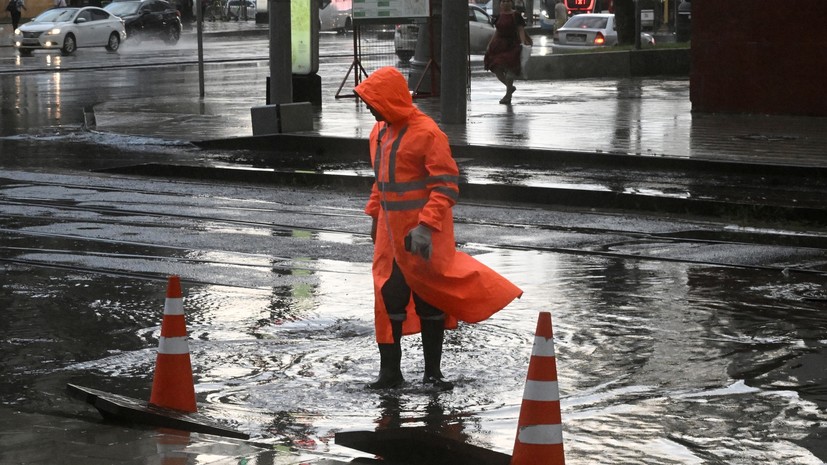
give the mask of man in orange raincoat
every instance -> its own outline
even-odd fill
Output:
[[[371,236],[374,242],[373,272],[375,301],[375,327],[380,356],[380,377],[367,387],[374,389],[396,388],[404,382],[400,367],[402,335],[421,331],[425,366],[423,382],[444,390],[453,388],[453,384],[445,380],[440,368],[445,327],[455,329],[458,320],[473,323],[485,320],[521,295],[522,291],[506,279],[465,253],[455,251],[452,209],[458,198],[458,168],[452,156],[447,137],[432,119],[414,106],[405,77],[391,66],[376,71],[353,90],[365,103],[377,121],[370,134],[370,155],[376,178],[365,211],[373,219]]]

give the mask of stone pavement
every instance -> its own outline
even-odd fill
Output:
[[[472,74],[467,103],[467,124],[441,125],[453,144],[517,147],[567,151],[795,166],[827,167],[827,117],[705,114],[692,113],[688,78],[653,78],[554,80],[517,80],[512,106],[497,103],[505,89],[490,73],[481,69],[481,56],[472,56],[471,65]],[[249,108],[263,104],[264,97],[257,88],[232,88],[232,93],[208,91],[204,99],[191,95],[162,99],[153,98],[108,102],[95,107],[98,129],[118,131],[145,131],[142,135],[199,140],[253,135]],[[373,121],[371,115],[354,98],[336,98],[337,91],[346,76],[338,70],[326,73],[322,66],[322,106],[315,114],[313,135],[367,138]],[[204,22],[205,41],[211,38],[253,34],[265,36],[268,28],[252,21]],[[439,98],[417,98],[416,105],[440,122]],[[339,94],[345,96],[354,85],[351,73]],[[141,124],[142,119],[153,121],[147,125]],[[543,54],[544,48],[535,46]]]
[[[738,217],[747,213],[754,219],[827,224],[827,207],[824,203],[827,175],[827,118],[789,116],[693,114],[688,77],[604,78],[565,80],[519,80],[511,105],[498,104],[505,87],[490,73],[482,70],[481,57],[473,55],[465,124],[441,124],[439,97],[417,98],[414,103],[440,123],[454,147],[463,174],[469,176],[469,183],[461,187],[463,198],[554,203],[590,208],[637,209],[659,212]],[[265,104],[262,89],[249,86],[226,89],[210,82],[210,65],[206,67],[206,96],[202,99],[190,92],[171,96],[110,101],[95,106],[96,130],[191,141],[224,140],[223,149],[257,148],[265,151],[253,166],[264,169],[286,166],[277,153],[284,140],[252,138],[251,108]],[[367,139],[374,120],[363,104],[349,96],[354,83],[341,61],[335,65],[321,63],[322,104],[313,111],[313,130],[290,134],[313,139],[301,148],[316,154],[347,150],[354,152],[336,162],[360,162],[367,168],[366,150],[343,142]],[[213,34],[233,35],[233,28],[259,34],[261,30],[232,22]],[[209,173],[213,179],[234,179],[229,167]],[[252,82],[265,80],[267,68],[242,78]],[[293,167],[304,171],[319,169],[314,165]],[[196,163],[209,166],[209,153]],[[510,188],[503,196],[494,186]],[[398,65],[404,75],[410,68]],[[215,74],[225,70],[217,64]],[[171,176],[174,170],[159,170]],[[484,198],[471,194],[483,191]],[[177,171],[187,176],[185,167]]]

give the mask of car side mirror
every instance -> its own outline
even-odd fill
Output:
[[[87,22],[87,19],[85,18],[77,18],[75,22],[77,24],[81,24]]]

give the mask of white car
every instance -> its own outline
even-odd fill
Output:
[[[319,31],[326,31],[346,32],[348,30],[352,29],[352,0],[319,0]]]
[[[37,49],[55,50],[59,49],[63,55],[71,55],[80,47],[93,47],[100,46],[111,52],[116,52],[119,48],[121,43],[126,37],[124,21],[103,9],[95,7],[69,8],[56,8],[45,11],[28,23],[22,25],[14,31],[13,44],[21,56],[30,56]]]
[[[248,0],[227,0],[225,7],[225,13],[227,17],[233,20],[254,20],[256,15],[257,8],[256,1]]]
[[[614,14],[580,14],[571,17],[556,33],[552,48],[553,53],[563,53],[575,51],[592,50],[618,45],[617,25]],[[641,32],[641,41],[643,47],[655,46],[655,38],[650,34]]]
[[[469,49],[471,53],[484,53],[491,38],[494,34],[495,28],[492,22],[492,18],[487,14],[483,8],[474,4],[468,4],[469,38]],[[408,62],[414,55],[420,27],[425,25],[415,24],[401,24],[396,26],[394,38],[395,53],[402,62]]]

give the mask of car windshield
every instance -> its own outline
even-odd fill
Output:
[[[143,2],[112,2],[104,8],[111,13],[117,16],[123,16],[135,14],[139,9]]]
[[[62,22],[71,21],[77,12],[78,8],[60,8],[48,10],[41,14],[32,21],[36,22]]]
[[[593,29],[605,29],[609,18],[603,17],[596,17],[585,14],[577,15],[571,18],[563,27],[570,28]]]

